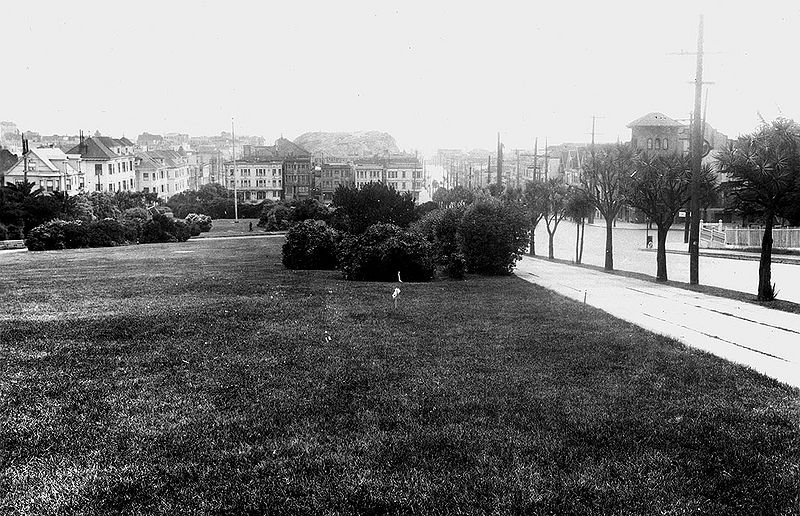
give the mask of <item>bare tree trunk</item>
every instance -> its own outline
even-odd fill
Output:
[[[554,259],[554,232],[550,232],[549,226],[548,229],[549,240],[548,247],[548,255],[549,259]]]
[[[535,250],[535,233],[536,225],[533,225],[530,232],[530,249],[529,253],[531,257],[536,255]]]
[[[606,235],[605,258],[605,263],[604,268],[607,270],[614,270],[613,259],[613,219],[606,218]]]
[[[657,240],[658,244],[657,253],[657,269],[656,280],[666,282],[668,279],[667,273],[666,250],[666,242],[669,229],[669,226],[659,225],[657,231]]]
[[[770,301],[774,299],[774,293],[771,282],[771,259],[773,239],[772,236],[772,229],[774,221],[774,216],[771,212],[766,215],[764,234],[762,240],[761,252],[759,269],[758,301]]]
[[[580,234],[581,224],[579,219],[576,223],[576,237],[575,258],[575,262],[576,264],[580,264],[580,256],[579,252],[580,240]]]
[[[581,224],[581,232],[580,245],[579,262],[577,263],[582,263],[582,258],[584,246],[585,225],[586,223],[585,219],[582,219]]]

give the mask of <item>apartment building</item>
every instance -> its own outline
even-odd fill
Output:
[[[185,154],[171,150],[153,150],[136,152],[135,159],[136,190],[148,193],[156,193],[161,199],[167,199],[171,196],[189,189],[192,183],[191,173],[193,168]]]
[[[333,163],[329,164],[323,164],[318,167],[319,178],[315,176],[315,180],[321,201],[327,203],[332,201],[335,190],[340,186],[349,186],[353,184],[353,168],[350,164],[342,163]]]
[[[67,151],[66,155],[76,155],[80,157],[80,171],[84,176],[86,190],[91,191],[115,192],[120,191],[136,191],[135,155],[133,142],[124,137],[119,139],[102,136],[95,136],[86,138],[82,137],[77,145]]]
[[[371,182],[385,183],[385,170],[382,164],[376,163],[357,163],[353,165],[353,177],[354,185],[359,188]]]
[[[257,203],[268,199],[275,201],[281,200],[283,189],[283,160],[277,158],[261,157],[252,155],[241,160],[237,160],[235,170],[232,162],[226,162],[226,187],[231,190],[236,189],[239,200],[246,203]]]

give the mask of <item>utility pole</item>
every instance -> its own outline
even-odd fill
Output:
[[[500,139],[500,131],[497,134],[497,181],[498,185],[502,186],[503,164],[503,145]]]
[[[238,195],[236,183],[236,175],[237,171],[236,158],[235,142],[234,121],[232,117],[231,128],[232,126],[232,150],[233,172],[234,194],[234,210],[235,218],[234,222],[238,224]]]
[[[533,179],[538,181],[538,137],[535,138],[534,155],[534,162]]]
[[[545,139],[545,153],[544,157],[545,161],[544,166],[544,173],[545,181],[549,181],[549,168],[548,141],[546,136]]]
[[[690,256],[690,284],[699,284],[699,232],[700,218],[699,208],[700,204],[699,193],[699,179],[701,168],[703,141],[700,116],[702,96],[703,52],[703,33],[704,27],[703,16],[700,15],[698,30],[694,109],[691,160],[692,170],[691,193],[691,220],[689,250]]]

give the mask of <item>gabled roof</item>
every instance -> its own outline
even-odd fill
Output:
[[[673,119],[672,119],[661,113],[657,112],[651,112],[633,121],[627,125],[628,128],[641,127],[682,127],[685,125]]]
[[[283,138],[279,138],[275,143],[275,152],[277,156],[282,157],[292,156],[295,157],[310,157],[310,153],[303,148],[287,139]]]
[[[119,156],[102,142],[101,137],[90,137],[84,139],[82,144],[78,144],[68,151],[67,154],[78,154],[85,159],[113,159]]]
[[[134,146],[134,143],[130,141],[130,140],[123,136],[119,141],[125,146]]]

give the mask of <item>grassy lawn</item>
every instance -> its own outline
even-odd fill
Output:
[[[263,235],[265,232],[263,228],[257,227],[259,219],[241,219],[237,222],[233,219],[214,219],[212,223],[212,227],[211,231],[203,233],[196,238],[202,238],[228,236],[240,236]],[[249,229],[252,222],[252,231]]]
[[[0,255],[0,513],[25,514],[191,513],[234,514],[511,514],[800,514],[800,392],[744,368],[692,350],[511,276],[403,285],[398,310],[392,308],[392,284],[344,282],[336,272],[288,272],[281,267],[279,238],[200,240],[119,248]]]

